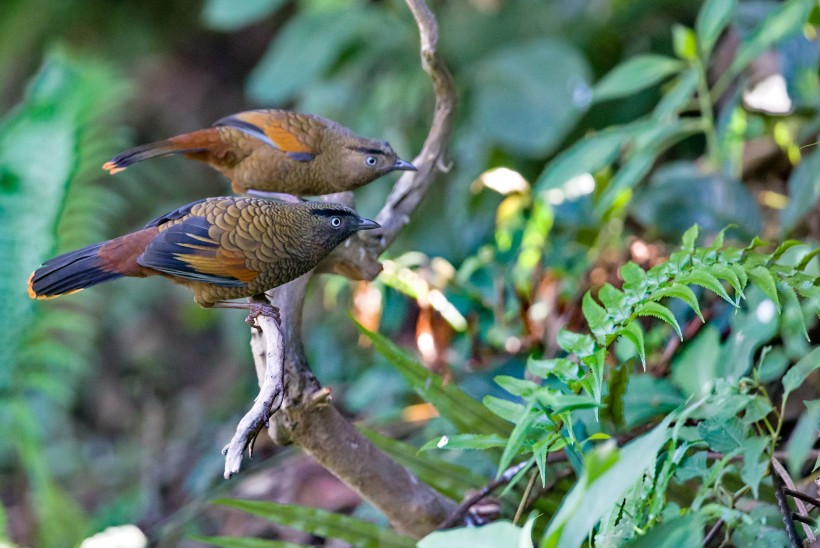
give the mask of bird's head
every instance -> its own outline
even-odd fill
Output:
[[[381,140],[369,139],[351,136],[342,147],[338,158],[339,164],[339,173],[353,181],[354,186],[361,186],[393,171],[416,171],[415,167],[410,163],[399,158],[388,142]]]
[[[328,202],[306,202],[292,206],[302,208],[307,215],[311,242],[317,245],[317,251],[327,253],[339,244],[358,231],[379,228],[379,224],[369,219],[361,217],[355,210],[340,204]]]

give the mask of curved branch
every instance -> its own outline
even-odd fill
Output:
[[[382,226],[381,230],[360,233],[340,246],[313,272],[267,293],[271,303],[281,310],[284,353],[285,390],[281,407],[271,419],[269,433],[276,444],[293,443],[301,447],[325,467],[386,515],[398,532],[420,537],[435,529],[456,507],[455,503],[420,481],[410,472],[378,449],[331,405],[330,390],[322,388],[308,366],[301,337],[302,309],[307,286],[314,273],[333,272],[354,279],[374,279],[382,269],[378,257],[396,238],[409,221],[439,172],[444,171],[456,100],[453,80],[444,62],[437,53],[438,29],[435,17],[423,0],[406,0],[419,28],[422,66],[431,78],[435,95],[435,110],[430,130],[420,154],[413,160],[418,172],[406,172],[396,183],[376,219]],[[252,344],[257,375],[262,386],[268,368],[266,356],[269,325],[263,322],[261,332],[252,331]],[[329,196],[324,199],[352,204],[352,193]]]

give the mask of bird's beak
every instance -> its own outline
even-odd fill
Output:
[[[372,220],[365,218],[360,218],[359,223],[356,230],[367,230],[379,228],[382,226],[380,224]]]
[[[393,170],[412,171],[418,171],[416,167],[412,164],[401,159],[397,159],[393,165]]]

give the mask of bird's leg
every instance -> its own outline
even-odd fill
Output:
[[[250,312],[244,321],[248,324],[261,332],[261,329],[255,320],[261,315],[273,318],[277,325],[281,327],[281,318],[279,308],[272,305],[266,299],[265,303],[254,302],[242,303],[227,301],[217,301],[211,306],[215,308],[236,309],[248,310]]]
[[[249,196],[259,198],[276,200],[287,203],[300,203],[305,201],[298,197],[287,193],[260,191],[253,189],[248,189],[245,193]]]

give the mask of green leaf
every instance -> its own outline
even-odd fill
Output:
[[[698,424],[697,429],[699,433],[710,448],[715,451],[726,454],[742,448],[747,436],[747,427],[743,422],[735,417],[731,417],[727,419],[723,419],[715,417],[710,417]]]
[[[382,435],[374,431],[359,426],[358,429],[372,442],[395,460],[415,473],[420,480],[453,499],[460,500],[468,489],[478,489],[486,483],[485,477],[464,467],[442,460],[428,453],[422,456],[418,454],[420,450],[409,444]],[[503,447],[504,440],[499,438]]]
[[[665,521],[653,527],[644,535],[636,538],[629,546],[633,548],[672,548],[702,546],[704,537],[704,526],[701,518],[697,513],[691,512],[682,516]]]
[[[767,268],[761,265],[759,265],[752,268],[746,268],[747,272],[752,283],[758,286],[763,292],[775,305],[779,314],[781,308],[777,292],[775,281],[772,275]]]
[[[630,340],[635,346],[638,351],[644,372],[646,369],[646,353],[643,332],[637,319],[627,322],[626,326],[617,332],[617,336],[623,336]]]
[[[284,4],[284,0],[243,0],[239,2],[232,0],[207,0],[203,8],[202,17],[206,27],[222,31],[235,31],[265,18],[277,10]]]
[[[522,414],[524,406],[518,403],[508,400],[488,395],[483,398],[482,402],[491,412],[505,420],[512,423],[516,423]]]
[[[807,19],[814,3],[812,0],[790,0],[782,4],[766,17],[758,28],[749,39],[743,42],[740,46],[734,60],[727,71],[727,77],[733,77],[737,75],[751,63],[773,45],[788,37],[798,33]]]
[[[672,363],[672,373],[671,378],[674,384],[679,387],[685,396],[693,396],[697,400],[708,395],[711,391],[715,383],[718,363],[720,355],[720,332],[712,326],[706,326],[674,359]]]
[[[609,283],[605,283],[600,289],[598,294],[598,298],[611,314],[623,308],[625,296],[623,292],[617,289]]]
[[[717,277],[704,268],[692,271],[677,278],[676,282],[682,284],[692,284],[701,286],[713,292],[734,306],[737,306],[735,302],[729,295],[720,281]]]
[[[669,438],[670,432],[668,426],[674,416],[670,415],[648,433],[632,441],[618,451],[611,443],[602,444],[586,455],[582,475],[564,499],[558,512],[553,516],[541,544],[542,547],[568,546],[579,546],[605,514],[616,506],[626,492],[640,480],[646,469],[654,465],[658,452]]]
[[[736,298],[735,305],[739,304],[739,300],[745,296],[743,290],[744,286],[737,274],[733,269],[728,266],[720,264],[716,264],[709,267],[709,271],[714,275],[720,279],[726,280],[732,287],[735,292]]]
[[[357,328],[373,343],[374,349],[394,365],[418,394],[436,407],[440,414],[462,432],[467,433],[497,434],[505,436],[510,432],[509,425],[494,414],[488,411],[486,407],[463,392],[453,383],[445,385],[441,377],[428,370],[409,356],[391,341],[382,335],[368,330],[356,321]]]
[[[600,327],[605,322],[607,315],[607,313],[605,309],[595,301],[591,294],[591,291],[587,291],[582,300],[582,311],[586,319],[590,329],[594,330]]]
[[[482,450],[491,448],[504,447],[507,443],[506,439],[494,434],[490,435],[459,434],[457,435],[445,435],[429,441],[422,446],[418,451],[424,451],[436,448],[439,449],[459,449]]]
[[[701,321],[705,323],[705,320],[700,310],[696,295],[694,293],[688,286],[681,283],[675,283],[675,284],[657,291],[654,293],[653,298],[657,300],[667,297],[673,297],[681,299],[688,305],[689,305]]]
[[[525,41],[512,41],[484,56],[472,72],[475,79],[471,118],[483,135],[518,155],[541,157],[551,152],[557,147],[587,109],[589,100],[582,100],[585,94],[589,95],[588,86],[591,76],[591,70],[583,54],[571,43],[549,38]]]
[[[698,80],[698,72],[694,69],[688,69],[676,78],[673,85],[658,103],[653,112],[653,117],[660,120],[676,119],[677,115],[689,104],[697,88]]]
[[[639,287],[646,281],[646,273],[642,268],[632,261],[630,261],[620,267],[620,275],[624,282],[624,287]]]
[[[573,332],[563,328],[558,332],[557,339],[558,345],[564,350],[571,353],[575,353],[579,358],[583,358],[592,355],[595,349],[595,341],[591,336]]]
[[[699,228],[697,224],[693,225],[693,226],[686,230],[682,237],[682,250],[691,254],[694,250],[695,246],[699,233]]]
[[[191,536],[191,540],[202,543],[221,548],[309,548],[309,545],[305,545],[296,543],[274,540],[255,538],[220,536],[216,537],[200,536]]]
[[[389,547],[412,547],[416,545],[413,539],[399,535],[390,529],[353,517],[311,507],[262,501],[257,501],[220,498],[212,502],[233,508],[258,516],[278,524],[297,529],[316,536],[337,539],[352,543],[358,546]]]
[[[778,285],[780,292],[784,295],[784,299],[787,312],[791,306],[795,311],[793,316],[799,327],[800,332],[807,342],[811,342],[808,332],[805,320],[799,300],[793,288],[786,283],[782,283]]]
[[[615,67],[596,84],[593,93],[594,101],[599,102],[631,95],[655,84],[674,74],[682,71],[686,66],[676,59],[656,54],[645,54],[633,57]]]
[[[736,0],[707,0],[701,8],[696,19],[695,26],[695,30],[701,55],[707,60],[711,52],[713,47],[724,28],[728,25],[736,9]]]
[[[680,327],[671,310],[664,306],[654,302],[649,302],[644,304],[636,310],[634,314],[637,316],[652,316],[662,320],[673,327],[681,340],[683,340],[682,332]]]
[[[561,188],[568,181],[584,173],[593,173],[610,164],[617,158],[621,148],[629,137],[627,133],[617,132],[606,132],[583,138],[570,146],[559,154],[548,165],[536,181],[533,189],[538,193],[543,193],[549,190]]]
[[[565,382],[574,381],[580,379],[580,367],[577,363],[565,358],[559,358],[540,360],[529,358],[527,362],[527,371],[531,374],[538,377],[546,379],[551,375]]]
[[[784,400],[793,391],[802,384],[815,369],[820,369],[820,346],[813,350],[804,356],[790,369],[786,373],[783,377],[783,389],[785,392],[783,396]]]
[[[513,395],[523,397],[527,397],[534,393],[541,385],[528,380],[505,375],[499,375],[494,378],[494,381],[502,388]]]
[[[743,461],[743,465],[741,471],[741,478],[746,484],[750,486],[754,497],[758,499],[758,490],[760,482],[767,471],[768,467],[768,458],[763,454],[770,442],[769,438],[762,437],[752,437],[745,440],[742,447]]]
[[[782,257],[785,252],[794,247],[799,246],[805,245],[804,243],[798,240],[791,239],[783,242],[779,245],[771,256],[771,261],[776,262]]]
[[[543,413],[535,408],[534,401],[530,401],[526,406],[522,415],[519,419],[509,437],[498,466],[497,479],[509,467],[515,457],[522,452],[525,443],[532,432],[532,428],[539,419],[543,418]]]
[[[530,528],[519,528],[507,520],[501,520],[479,527],[467,527],[442,531],[436,531],[426,536],[418,542],[418,548],[527,548],[532,546],[532,542]]]
[[[673,36],[673,49],[677,57],[685,61],[695,61],[698,55],[697,40],[693,30],[685,26],[678,24],[674,24],[672,28]]]
[[[624,406],[624,399],[629,381],[631,362],[627,362],[627,364],[621,364],[617,367],[610,369],[610,376],[608,384],[609,390],[605,400],[607,414],[610,418],[617,429],[622,429],[625,423]]]
[[[820,198],[820,153],[814,150],[811,154],[807,155],[791,173],[788,180],[788,192],[789,200],[785,208],[780,214],[781,230],[782,234],[786,234],[792,231],[808,212],[809,213]]]
[[[794,477],[801,477],[802,468],[806,464],[809,454],[817,440],[820,433],[820,400],[813,400],[811,401],[804,401],[807,411],[801,415],[790,437],[786,448],[787,454],[787,462],[789,473]]]

